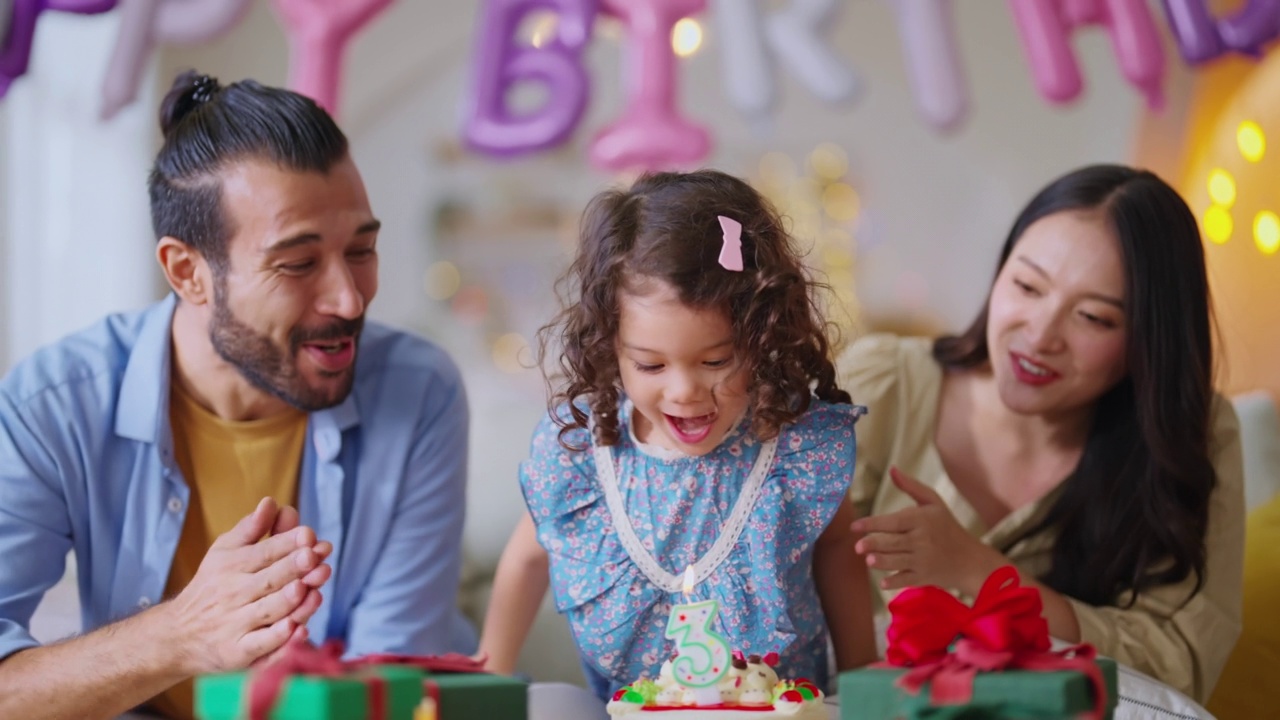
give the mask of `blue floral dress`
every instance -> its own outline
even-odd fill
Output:
[[[637,441],[632,428],[632,404],[624,399],[619,410],[621,442],[613,447],[593,446],[588,431],[579,429],[565,436],[571,444],[589,447],[585,452],[568,452],[558,441],[559,427],[546,416],[533,435],[530,458],[521,464],[520,481],[541,544],[549,553],[551,584],[557,609],[568,617],[590,687],[603,698],[640,677],[654,677],[674,646],[664,635],[671,604],[714,599],[720,604],[715,630],[746,655],[778,652],[786,675],[809,678],[825,688],[828,678],[828,633],[811,572],[814,543],[830,522],[850,485],[855,453],[854,425],[863,408],[813,401],[809,411],[772,441],[762,442],[752,435],[744,418],[711,453],[695,458]],[[682,589],[684,572],[692,565],[698,581],[686,600]]]

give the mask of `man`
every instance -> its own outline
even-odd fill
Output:
[[[420,339],[364,322],[365,309],[376,293],[378,228],[345,138],[327,114],[304,96],[246,81],[221,88],[213,78],[187,73],[176,80],[160,112],[165,139],[149,181],[157,258],[173,293],[138,315],[116,315],[33,355],[0,383],[0,718],[108,718],[141,704],[170,717],[190,717],[190,677],[204,673],[244,668],[278,651],[291,638],[342,639],[349,653],[471,651],[470,631],[455,608],[464,506],[468,412],[457,368],[440,349]],[[26,629],[43,592],[59,580],[69,550],[77,554],[85,635],[41,648]]]

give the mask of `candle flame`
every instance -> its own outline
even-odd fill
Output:
[[[684,573],[683,582],[683,592],[686,597],[691,594],[696,583],[696,577],[693,566],[689,565]]]

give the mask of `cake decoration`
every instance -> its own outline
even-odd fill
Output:
[[[677,682],[672,669],[676,656],[664,661],[655,680],[643,678],[615,692],[606,709],[611,717],[635,720],[649,713],[662,713],[661,720],[765,720],[788,718],[792,720],[825,720],[828,716],[824,706],[824,693],[808,679],[780,680],[776,669],[778,654],[744,656],[740,651],[734,651],[728,670],[714,689],[716,694],[713,702],[707,702],[707,689],[699,689],[697,693]]]

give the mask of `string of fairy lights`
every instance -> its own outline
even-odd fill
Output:
[[[776,151],[763,154],[752,182],[774,205],[789,224],[788,230],[797,241],[810,246],[807,258],[810,268],[830,289],[822,296],[827,317],[839,331],[838,340],[848,340],[858,327],[861,311],[857,296],[855,279],[857,243],[856,234],[863,211],[861,197],[848,177],[849,163],[847,152],[835,143],[825,142],[813,147],[800,168],[788,154]]]
[[[849,339],[857,328],[861,311],[855,290],[856,231],[862,215],[862,200],[848,177],[849,161],[845,149],[827,141],[816,146],[798,163],[788,154],[774,150],[761,156],[749,180],[781,213],[793,238],[800,244],[811,270],[830,290],[821,295],[827,318],[838,328],[838,340]],[[473,273],[455,259],[441,259],[427,266],[422,286],[429,299],[446,306],[448,318],[460,326],[482,328],[493,366],[503,373],[515,375],[533,370],[533,358],[528,337],[507,327],[505,305],[510,299],[484,281],[482,273]],[[549,284],[555,279],[548,277],[540,279]]]

